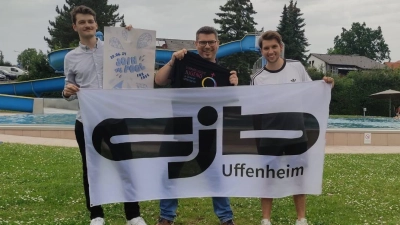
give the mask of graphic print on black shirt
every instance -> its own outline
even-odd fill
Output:
[[[173,88],[182,88],[205,87],[213,87],[232,86],[229,80],[230,74],[230,70],[222,67],[217,64],[204,59],[199,55],[195,53],[191,52],[187,52],[187,53],[182,60],[175,60],[174,65],[170,74],[169,77],[171,80],[171,84]]]
[[[206,60],[196,53],[188,52],[182,60],[175,60],[174,65],[169,76],[172,88],[190,88],[215,87],[232,86],[229,80],[230,74],[230,70],[224,68],[215,63]],[[199,138],[209,140],[206,142],[199,142],[198,151],[196,157],[188,161],[176,161],[168,163],[168,175],[169,179],[184,178],[195,176],[204,172],[212,163],[216,155],[216,130],[206,130],[206,132],[199,130]],[[194,146],[192,142],[187,142],[165,141],[161,143],[159,153],[160,157],[186,156],[191,154],[194,150]],[[176,120],[167,122],[164,132],[166,134],[181,134],[184,128],[190,126],[190,129],[194,129],[191,123]],[[212,113],[199,113],[198,118],[192,118],[201,121],[213,121],[217,119]],[[173,100],[172,105],[172,112],[182,112],[183,107],[190,107],[190,105],[185,106],[181,104],[175,104]],[[179,115],[174,115],[174,117],[179,117]]]

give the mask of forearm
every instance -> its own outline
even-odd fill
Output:
[[[75,79],[75,75],[71,73],[68,73],[64,75],[66,76],[65,81],[64,89],[61,94],[64,99],[68,101],[73,101],[71,100],[77,99],[77,95],[69,92],[67,86],[72,85],[77,86]]]
[[[161,86],[166,85],[169,83],[169,75],[172,69],[172,65],[171,61],[166,64],[156,73],[155,78],[155,82],[156,84]]]
[[[64,99],[68,101],[71,101],[77,98],[76,94],[66,92],[68,84],[69,85],[77,85],[75,79],[75,75],[70,68],[70,61],[68,55],[67,55],[64,60],[64,69],[65,81],[64,88],[61,94]]]

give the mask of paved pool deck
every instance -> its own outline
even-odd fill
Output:
[[[326,146],[325,151],[326,154],[400,154],[400,146]],[[9,135],[0,134],[0,141],[4,143],[12,143],[29,144],[36,145],[53,146],[68,147],[72,147],[77,148],[78,146],[75,140],[60,139],[52,138],[28,137],[23,137],[19,136]]]

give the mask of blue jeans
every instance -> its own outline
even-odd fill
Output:
[[[230,206],[230,202],[229,198],[225,197],[214,197],[212,198],[214,211],[221,223],[223,223],[229,220],[233,219],[233,213]],[[174,220],[176,216],[176,210],[178,206],[178,199],[164,199],[160,200],[160,217],[171,221],[175,221]]]

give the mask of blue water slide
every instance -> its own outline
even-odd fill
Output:
[[[257,43],[258,37],[257,35],[252,34],[248,34],[241,40],[231,42],[220,45],[219,49],[217,53],[217,59],[241,52],[259,52],[259,48]],[[168,62],[171,58],[174,51],[169,50],[157,49],[156,52],[156,62],[160,64],[164,63],[164,64]],[[197,53],[197,50],[190,49],[192,50],[187,51],[191,51]]]
[[[22,95],[33,94],[38,97],[43,93],[46,92],[52,92],[59,91],[63,90],[65,77],[61,76],[63,77],[59,77],[43,79],[29,81],[10,83],[0,84],[0,94],[11,95]]]
[[[0,94],[0,109],[2,110],[6,110],[23,112],[27,112],[31,113],[33,112],[34,104],[35,99],[33,98],[14,96],[10,95],[6,95]]]
[[[228,56],[236,53],[243,52],[255,52],[253,51],[259,52],[259,48],[257,43],[258,37],[257,35],[252,34],[248,34],[241,40],[231,42],[224,44],[220,46],[217,54],[217,58],[220,58]]]
[[[253,34],[248,34],[241,40],[231,42],[220,45],[219,49],[217,53],[217,58],[221,58],[230,55],[241,52],[259,52],[259,49],[257,45],[257,35]],[[52,52],[48,55],[49,61],[50,66],[58,73],[63,73],[64,59],[66,54],[74,48],[68,48],[66,49],[62,49]],[[160,49],[156,49],[155,63],[159,65],[163,65],[169,61],[174,51],[170,50]],[[188,49],[188,51],[197,52],[197,50],[192,49]]]
[[[63,90],[65,77],[59,77],[37,80],[14,83],[0,84],[0,110],[7,110],[27,112],[33,112],[34,108],[34,98],[18,97],[18,95],[22,95],[33,94],[38,97],[45,92],[60,92]],[[258,51],[257,42],[257,35],[250,34],[245,36],[242,40],[235,41],[220,45],[219,49],[217,53],[217,58],[220,58],[240,52]],[[50,52],[48,56],[50,66],[58,73],[63,73],[64,59],[66,54],[74,48],[68,48]],[[169,61],[174,51],[161,49],[156,49],[156,64],[163,65]],[[102,32],[97,32],[96,36],[102,40],[103,40]],[[197,52],[193,48],[188,51]]]
[[[12,83],[0,84],[0,110],[5,110],[27,112],[34,113],[34,108],[35,98],[23,97],[17,95],[26,95],[33,94],[38,97],[45,92],[60,92],[61,96],[61,90],[63,90],[65,77],[56,77],[52,78],[36,80]]]

